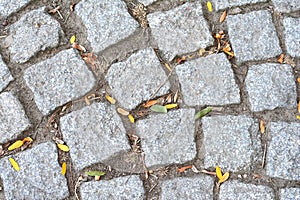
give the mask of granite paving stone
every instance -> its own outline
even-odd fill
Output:
[[[287,50],[287,51],[291,56],[296,57],[300,57],[300,51],[299,47],[300,41],[300,18],[292,18],[288,17],[283,20],[284,27],[285,43]],[[299,6],[300,4],[300,3],[298,4]]]
[[[4,62],[3,61],[0,55],[0,92],[14,79],[11,74],[8,68]]]
[[[173,179],[167,180],[162,182],[161,189],[162,190],[160,198],[162,200],[167,200],[171,199],[184,200],[188,199],[190,200],[194,199],[195,200],[202,200],[213,199],[213,193],[214,181],[212,177],[206,176],[199,176],[195,177],[178,177]]]
[[[229,15],[226,20],[227,21],[229,37],[238,63],[246,61],[259,60],[270,58],[279,55],[282,51],[279,45],[279,40],[276,33],[275,27],[272,21],[272,16],[268,11],[264,10],[254,11],[249,13],[243,14],[233,15]]]
[[[283,107],[289,109],[295,108],[296,104],[296,98],[297,96],[296,91],[296,87],[293,74],[292,69],[289,65],[284,64],[280,64],[266,63],[267,64],[254,65],[249,67],[248,73],[245,82],[247,92],[248,92],[250,104],[250,109],[255,112],[266,110],[271,110],[279,107]]]
[[[247,4],[251,4],[263,2],[265,2],[268,0],[211,0],[212,4],[213,2],[213,8],[214,6],[216,10],[219,10],[231,7],[238,6],[243,6]]]
[[[28,3],[31,1],[29,0],[18,0],[14,1],[8,0],[0,0],[0,14],[1,16],[6,17],[13,13],[14,12],[18,11],[20,9]]]
[[[239,89],[235,81],[233,72],[231,68],[231,65],[224,54],[215,54],[210,56],[209,56],[190,61],[188,61],[183,64],[176,67],[176,72],[179,78],[179,82],[181,83],[181,87],[184,101],[187,105],[191,106],[200,105],[217,105],[234,104],[240,102],[240,94]]]
[[[270,134],[272,138],[267,152],[266,163],[266,174],[272,177],[277,177],[285,179],[296,180],[300,180],[300,134],[299,136],[300,129],[300,124],[295,122],[290,123],[279,121],[281,122],[271,122],[270,129]]]
[[[8,92],[4,92],[0,94],[0,143],[3,143],[9,140],[15,139],[18,135],[19,134],[30,126],[30,123],[28,119],[22,106],[17,98],[12,94]]]
[[[275,7],[275,11],[284,13],[285,12],[290,12],[300,10],[300,5],[298,0],[272,0],[273,3]]]
[[[7,157],[0,159],[0,171],[1,177],[3,181],[5,194],[7,200],[24,199],[63,199],[69,196],[68,188],[66,179],[61,173],[61,168],[56,160],[58,160],[56,146],[52,142],[47,142],[38,145],[29,150],[22,152],[12,156],[19,165],[21,171],[15,171],[12,167]]]
[[[124,39],[132,34],[139,26],[138,22],[131,17],[127,10],[126,4],[120,0],[109,1],[105,0],[84,0],[79,2],[76,6],[75,13],[80,17],[86,28],[87,32],[87,40],[89,41],[94,52],[99,52],[112,45]]]
[[[63,34],[60,24],[49,15],[44,12],[45,8],[41,8],[27,13],[23,16],[15,23],[9,28],[9,36],[7,37],[11,59],[14,62],[19,63],[23,63],[27,61],[32,57],[38,52],[44,50],[48,48],[52,48],[58,46],[60,34]]]
[[[45,115],[57,107],[62,105],[74,99],[81,97],[92,89],[96,82],[92,72],[91,72],[75,50],[71,49],[59,52],[51,58],[31,66],[25,70],[24,78],[27,84],[34,94],[34,99],[36,104],[41,112]]]
[[[219,166],[226,171],[236,171],[240,169],[249,169],[251,162],[251,158],[254,154],[254,150],[259,149],[260,143],[257,138],[258,132],[258,126],[253,119],[247,116],[241,115],[239,116],[227,115],[225,116],[218,116],[204,117],[202,120],[202,128],[204,137],[203,141],[203,145],[201,151],[203,151],[205,156],[204,163],[205,168],[212,167]]]
[[[101,162],[116,153],[123,150],[129,150],[130,148],[122,122],[120,118],[116,112],[114,107],[103,103],[95,103],[90,106],[80,109],[82,110],[75,111],[61,118],[61,129],[64,140],[70,148],[70,154],[73,161],[73,165],[76,170],[78,170],[95,163]]]
[[[147,119],[139,120],[136,124],[136,133],[140,136],[142,148],[145,153],[145,163],[148,167],[156,165],[164,165],[174,163],[182,163],[186,162],[195,158],[196,154],[196,146],[194,137],[194,133],[195,125],[194,119],[195,109],[180,109],[178,110],[170,111],[166,114],[151,114]]]
[[[285,189],[280,189],[280,200],[300,200],[300,188],[283,188]]]
[[[152,13],[147,16],[151,30],[152,34],[156,41],[159,48],[162,52],[166,60],[172,60],[176,55],[191,52],[201,48],[204,48],[208,46],[213,44],[213,39],[209,30],[208,25],[203,16],[202,12],[201,1],[190,3],[186,3],[178,7],[168,11],[164,11]]]
[[[137,175],[130,175],[132,176],[127,176],[116,178],[109,180],[103,180],[96,182],[95,181],[82,183],[80,187],[80,192],[82,199],[87,200],[96,200],[113,199],[117,199],[119,200],[124,199],[137,200],[141,200],[145,199],[145,192],[143,187],[143,183]]]
[[[270,187],[259,185],[250,184],[244,183],[239,182],[239,181],[234,180],[232,181],[228,181],[222,184],[220,188],[219,199],[222,200],[226,200],[247,199],[255,199],[274,200],[275,196],[273,191]]]
[[[126,60],[122,62],[116,63],[111,66],[106,76],[106,80],[107,80],[113,92],[113,96],[119,101],[124,108],[128,109],[132,109],[142,102],[148,100],[154,93],[161,84],[164,83],[167,77],[161,66],[161,65],[153,49],[151,48],[147,48],[136,53],[132,55]],[[170,85],[169,81],[166,82],[155,95],[156,96],[162,95],[167,93],[169,89]]]

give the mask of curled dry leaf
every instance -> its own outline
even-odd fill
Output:
[[[300,83],[300,76],[298,79],[297,77],[297,82]]]
[[[207,5],[208,11],[211,12],[213,11],[212,4],[209,0],[207,3]]]
[[[156,100],[151,100],[147,102],[142,106],[146,108],[147,108],[152,106],[158,103],[158,101]]]
[[[8,148],[8,150],[11,151],[16,149],[20,147],[24,144],[24,142],[20,140],[15,141],[12,145],[11,144]]]
[[[284,54],[280,54],[280,55],[277,60],[278,62],[282,64],[284,61],[284,57],[285,55]]]
[[[116,100],[107,94],[106,93],[105,97],[110,103],[114,105],[116,102]]]
[[[298,101],[298,111],[300,114],[300,101]]]
[[[130,114],[128,116],[130,122],[132,123],[136,122],[135,121],[134,117]]]
[[[69,152],[69,147],[67,145],[61,144],[57,144],[57,147],[61,150],[65,152]]]
[[[128,114],[130,113],[122,108],[117,108],[117,112],[122,115],[125,116],[130,115]]]
[[[9,160],[12,166],[16,171],[20,171],[20,168],[18,164],[13,158],[9,158]]]
[[[22,143],[29,142],[30,143],[34,140],[30,137],[27,137],[22,140],[24,142]]]
[[[220,184],[226,181],[227,180],[228,180],[230,174],[228,173],[230,172],[226,172],[222,177],[223,178],[219,179],[218,184]]]
[[[85,46],[84,48],[83,46],[78,44],[77,44],[75,41],[71,46],[75,49],[80,50],[78,51],[86,52]]]
[[[218,166],[216,166],[216,175],[219,180],[221,179],[223,175],[222,176],[221,168]]]
[[[260,131],[262,134],[265,133],[265,123],[263,119],[260,120],[259,128],[260,126]]]
[[[72,13],[74,10],[74,6],[75,8],[76,3],[71,3],[69,8]]]
[[[165,109],[171,109],[179,107],[178,106],[178,104],[168,104],[164,106],[167,108]]]
[[[227,11],[225,10],[221,15],[219,21],[221,23],[225,20],[227,15]]]
[[[190,169],[194,166],[192,165],[187,165],[189,166],[185,166],[180,168],[179,167],[177,171],[179,172],[183,172],[187,170],[188,169]]]
[[[62,165],[61,174],[64,175],[66,174],[67,168],[66,162],[63,162]]]

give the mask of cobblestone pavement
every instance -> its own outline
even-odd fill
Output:
[[[212,12],[206,1],[184,0],[74,0],[35,1],[31,0],[0,0],[0,199],[153,199],[255,199],[300,200],[300,74],[300,0],[211,0]],[[220,185],[215,174],[216,165],[224,172],[229,172],[229,179]],[[195,120],[195,113],[208,107],[213,110],[205,116]],[[85,174],[92,171],[101,171],[105,173],[100,179]],[[9,148],[16,140],[23,145],[13,150]],[[11,162],[12,158],[19,165],[19,171]],[[65,150],[58,145],[68,145],[69,151]],[[61,172],[66,162],[66,174]]]

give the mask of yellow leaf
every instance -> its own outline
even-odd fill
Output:
[[[115,104],[116,102],[116,100],[110,96],[106,94],[105,97],[111,104]]]
[[[62,167],[61,174],[64,175],[66,174],[67,168],[66,162],[63,162]]]
[[[19,165],[18,164],[13,158],[9,158],[9,160],[12,166],[16,171],[20,171]]]
[[[172,70],[168,63],[164,63],[165,67],[171,72]]]
[[[168,109],[170,109],[178,107],[178,104],[168,104],[164,106]]]
[[[220,184],[226,181],[227,179],[228,181],[229,176],[229,172],[226,172],[218,182],[218,184]]]
[[[135,121],[134,117],[130,114],[129,113],[128,117],[131,123],[134,123]]]
[[[212,4],[209,0],[207,3],[207,7],[209,12],[212,12],[213,8],[212,9]]]
[[[300,83],[300,76],[298,79],[297,77],[297,82]]]
[[[76,40],[76,36],[74,35],[72,35],[70,39],[70,43],[73,44],[75,41]]]
[[[300,120],[300,115],[297,115],[296,118]]]
[[[224,50],[225,53],[233,57],[234,57],[234,53],[229,51],[226,51]]]
[[[57,144],[58,148],[63,151],[66,152],[70,151],[69,150],[69,147],[67,145],[61,144]]]
[[[216,166],[216,175],[219,180],[221,179],[223,175],[222,176],[221,168],[218,166]]]
[[[29,142],[30,143],[34,140],[30,137],[27,137],[22,140],[24,142],[22,143]]]
[[[24,144],[24,142],[20,140],[17,140],[17,141],[13,143],[13,144],[8,147],[9,152],[10,151],[16,149],[20,147]]]

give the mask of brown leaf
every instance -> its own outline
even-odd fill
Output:
[[[193,166],[194,165],[190,165],[182,167],[177,170],[179,172],[183,172],[187,170],[187,169],[191,169]]]
[[[298,101],[298,111],[300,114],[300,101]]]
[[[282,64],[284,61],[284,57],[285,55],[284,54],[280,54],[280,55],[277,60],[278,62]]]
[[[85,62],[94,66],[95,65],[97,64],[97,56],[92,52],[88,53],[86,53],[82,54],[82,57]]]
[[[263,119],[260,120],[259,128],[260,126],[260,131],[262,134],[265,133],[265,123]]]
[[[117,112],[122,115],[125,116],[129,115],[129,112],[121,108],[117,108]]]
[[[147,108],[152,106],[153,105],[157,104],[157,100],[150,100],[144,104],[143,107]]]
[[[221,15],[219,21],[221,23],[225,20],[227,15],[227,11],[225,10]]]
[[[180,64],[184,62],[185,60],[186,62],[186,56],[182,56],[181,58],[177,58],[176,61],[177,64]]]
[[[71,46],[76,49],[83,52],[87,52],[86,51],[85,47],[82,47],[84,46],[77,44],[75,41]]]
[[[74,6],[75,8],[76,3],[71,3],[69,7],[71,12],[75,11],[74,10]]]
[[[297,82],[300,83],[300,76],[298,79],[297,77]]]

